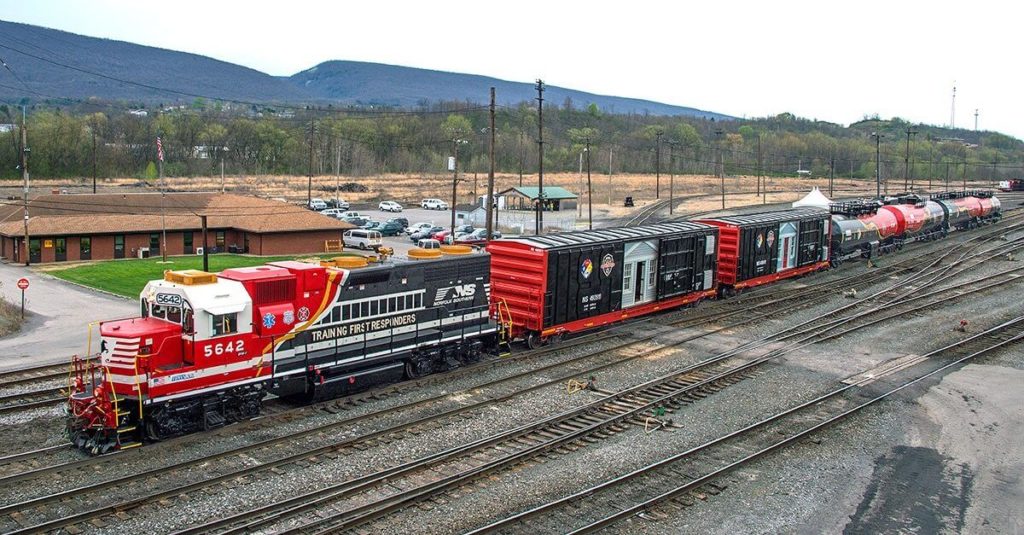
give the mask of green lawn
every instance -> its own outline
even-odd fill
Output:
[[[159,263],[161,258],[112,260],[61,269],[47,270],[48,274],[77,283],[135,299],[149,280],[162,279],[164,270],[202,269],[202,256],[177,256],[169,258],[167,264]],[[218,272],[229,268],[259,265],[273,261],[294,259],[294,256],[261,257],[230,254],[209,255],[209,267],[211,272]]]

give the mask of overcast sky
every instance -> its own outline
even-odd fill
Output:
[[[601,94],[639,98],[748,117],[786,113],[847,124],[872,114],[934,124],[949,125],[952,87],[957,84],[956,125],[974,128],[974,109],[979,109],[979,129],[1001,131],[1024,139],[1024,108],[1021,104],[1021,6],[1012,1],[930,2],[857,0],[840,3],[830,1],[590,2],[515,0],[506,2],[370,1],[238,1],[0,0],[1,19],[205,55],[277,75],[290,75],[330,59],[358,60],[491,76],[526,83],[542,77],[546,83]]]

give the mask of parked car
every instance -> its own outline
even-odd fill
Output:
[[[366,224],[369,220],[367,218],[359,217],[343,217],[342,221],[349,223],[357,227],[361,227]]]
[[[356,211],[345,211],[342,217],[360,217],[367,218],[370,216],[362,214]]]
[[[361,249],[374,249],[382,246],[381,233],[374,230],[352,229],[346,231],[343,235],[343,242],[345,247],[355,247]]]
[[[345,210],[338,208],[329,208],[318,212],[323,215],[330,216],[339,219],[343,217]]]
[[[457,244],[463,244],[470,245],[483,243],[487,241],[485,238],[486,234],[486,229],[477,229],[472,232],[456,237],[455,242]],[[502,236],[499,231],[493,231],[492,234],[491,239],[500,239]]]
[[[317,198],[311,198],[308,204],[309,209],[317,211],[321,211],[327,209],[328,207],[326,203],[323,199]]]
[[[421,222],[415,224],[411,226],[406,226],[406,233],[411,236],[414,233],[429,229],[433,227],[433,223],[427,222]]]
[[[451,243],[450,237],[451,233],[449,228],[446,228],[441,231],[435,233],[430,237],[440,241],[443,243]]]
[[[421,200],[421,208],[425,209],[444,210],[448,210],[449,208],[448,204],[444,201],[440,199],[434,198],[427,198]]]
[[[380,225],[374,229],[380,232],[384,236],[396,236],[400,234],[404,229],[400,223],[392,221],[388,221]]]
[[[364,225],[360,226],[365,229],[376,229],[381,226],[382,223],[379,221],[371,220],[367,220],[367,221]]]
[[[389,218],[386,222],[390,223],[393,222],[401,225],[402,230],[405,231],[409,224],[408,218],[400,217],[398,218]]]
[[[432,226],[432,227],[421,230],[414,233],[410,235],[411,241],[414,243],[421,239],[432,238],[434,234],[435,234],[444,230],[444,227],[436,226]]]
[[[416,242],[417,247],[424,249],[440,249],[441,244],[438,240],[432,239],[421,239]]]
[[[379,203],[378,208],[381,211],[395,212],[396,213],[401,212],[403,209],[402,205],[394,201],[383,201]]]
[[[343,199],[327,199],[326,202],[329,208],[333,209],[348,210],[350,206],[348,202]]]

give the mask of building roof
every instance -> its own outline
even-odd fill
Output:
[[[561,187],[549,186],[544,186],[544,198],[552,200],[577,199],[576,195]],[[538,196],[539,187],[523,187],[519,186],[510,188],[499,193],[501,195],[514,191],[532,200],[536,200]]]
[[[215,229],[231,228],[254,233],[336,230],[353,229],[353,225],[317,213],[300,206],[243,195],[212,193],[167,193],[165,197],[158,193],[128,193],[124,194],[57,194],[33,196],[29,201],[29,234],[37,236],[158,232],[164,228],[164,219],[168,231],[201,230],[200,214],[208,216],[208,228]],[[5,201],[0,200],[0,236],[24,236],[23,209],[20,199],[13,198]]]

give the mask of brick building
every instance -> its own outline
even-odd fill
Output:
[[[161,255],[165,227],[167,255],[196,254],[203,245],[201,215],[207,215],[209,252],[235,252],[259,255],[286,255],[324,252],[327,240],[340,240],[342,232],[352,225],[291,204],[241,195],[213,193],[131,193],[127,194],[110,194],[38,195],[29,200],[29,238],[30,262],[35,263],[157,256]],[[12,199],[0,204],[0,256],[14,262],[23,262],[25,234],[21,201]]]

